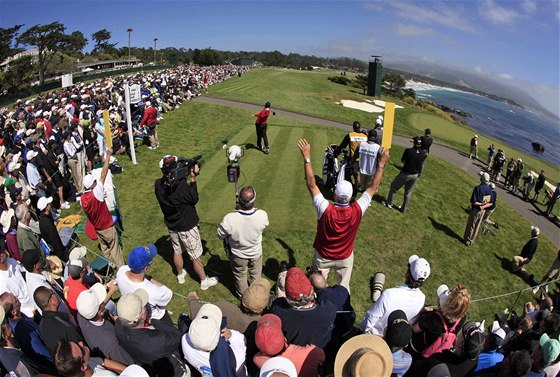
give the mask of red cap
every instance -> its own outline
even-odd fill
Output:
[[[274,356],[278,354],[283,350],[285,343],[285,339],[282,330],[282,323],[280,318],[273,314],[265,314],[259,319],[255,334],[255,342],[260,351],[270,356]]]
[[[305,274],[300,268],[296,267],[291,267],[288,271],[286,276],[285,287],[286,296],[290,299],[294,300],[298,299],[302,296],[309,296],[313,292],[313,288],[308,278]]]

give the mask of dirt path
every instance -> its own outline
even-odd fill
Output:
[[[530,222],[540,228],[542,234],[552,241],[557,248],[560,248],[560,231],[558,226],[540,213],[531,203],[523,201],[520,197],[512,195],[498,184],[496,187],[498,197],[506,202],[515,209]],[[447,161],[452,164],[475,177],[485,165],[481,161],[469,159],[466,153],[450,147],[440,144],[434,142],[430,150],[431,155]],[[282,116],[316,124],[332,127],[336,127],[346,131],[350,130],[350,125],[345,123],[308,115],[287,110],[277,109],[273,109],[277,114]],[[205,103],[239,108],[248,110],[254,113],[259,112],[263,106],[244,102],[205,96],[195,97],[194,101]],[[406,137],[395,135],[393,139],[394,143],[406,147],[410,147],[410,137]]]

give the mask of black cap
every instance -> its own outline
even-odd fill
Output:
[[[352,125],[354,130],[358,130],[361,129],[361,125],[360,122],[356,121],[354,121]]]
[[[9,191],[10,195],[10,196],[12,199],[13,200],[19,195],[21,194],[23,189],[20,186],[19,188],[14,185],[14,186],[11,187]]]
[[[30,272],[33,270],[33,266],[42,259],[42,252],[38,249],[28,249],[23,252],[22,258],[21,262],[25,269]]]
[[[406,314],[401,310],[394,310],[389,316],[387,322],[387,326],[385,336],[385,340],[390,348],[403,348],[408,345],[411,339],[412,335],[412,330],[411,326],[408,322]]]

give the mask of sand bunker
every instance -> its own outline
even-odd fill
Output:
[[[384,113],[385,101],[378,100],[374,100],[375,105],[369,103],[359,102],[351,100],[341,100],[340,103],[345,107],[356,109],[370,113]],[[402,106],[396,105],[396,108],[402,108]],[[367,101],[370,102],[372,101]]]

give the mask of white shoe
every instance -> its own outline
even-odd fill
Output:
[[[207,277],[205,280],[201,281],[201,290],[206,290],[211,287],[217,285],[218,281],[219,280],[215,277]]]
[[[185,278],[187,274],[186,270],[184,269],[183,268],[181,273],[177,275],[178,283],[180,284],[184,284],[185,282]]]
[[[65,210],[70,208],[70,204],[69,203],[65,201],[65,202],[61,204],[60,208]]]

